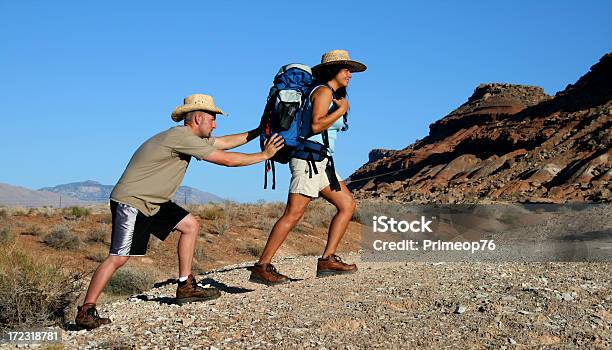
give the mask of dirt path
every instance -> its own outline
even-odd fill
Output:
[[[198,277],[224,291],[221,298],[211,302],[189,304],[181,307],[169,303],[177,286],[169,284],[151,290],[139,298],[134,297],[102,306],[100,314],[111,317],[113,323],[95,331],[64,331],[64,343],[67,348],[129,347],[144,348],[290,349],[297,348],[336,349],[378,348],[383,349],[406,348],[456,349],[491,348],[524,349],[529,348],[594,349],[609,349],[612,345],[612,291],[611,287],[612,263],[542,263],[538,264],[444,263],[359,263],[360,270],[357,274],[318,279],[314,277],[316,262],[314,257],[284,258],[277,265],[280,271],[300,280],[283,286],[267,287],[247,282],[249,272],[240,264]],[[358,255],[348,255],[345,260],[358,262]]]

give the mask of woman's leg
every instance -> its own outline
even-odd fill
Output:
[[[341,191],[332,191],[329,186],[320,191],[320,195],[325,199],[336,207],[338,211],[331,221],[328,234],[328,238],[326,247],[322,257],[325,258],[335,253],[338,246],[347,229],[349,223],[356,208],[356,204],[352,195],[343,182],[340,180]]]
[[[274,226],[267,241],[266,245],[258,263],[262,264],[271,263],[272,259],[274,255],[286,238],[289,232],[295,227],[302,217],[308,204],[311,200],[311,198],[297,193],[289,193],[287,205],[284,213]]]

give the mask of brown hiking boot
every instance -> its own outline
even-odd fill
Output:
[[[97,328],[103,325],[110,324],[111,320],[108,318],[103,318],[99,317],[95,304],[89,303],[78,307],[78,312],[76,316],[75,321],[76,325],[82,328],[89,330]]]
[[[273,264],[268,263],[266,264],[256,264],[250,268],[251,274],[249,280],[251,282],[263,284],[270,286],[275,285],[282,284],[290,282],[289,277],[278,272]]]
[[[192,302],[205,301],[215,299],[221,296],[221,294],[219,290],[213,287],[205,288],[198,286],[194,277],[191,273],[187,280],[182,282],[178,282],[176,294],[176,303],[181,304]]]
[[[326,258],[319,258],[317,266],[317,277],[323,277],[341,274],[346,274],[353,273],[357,271],[357,266],[354,264],[347,264],[343,262],[339,256],[334,254]]]

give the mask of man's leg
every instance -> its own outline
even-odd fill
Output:
[[[200,225],[196,218],[192,214],[188,214],[184,219],[180,221],[176,228],[181,234],[177,248],[179,264],[179,277],[188,277],[192,272],[192,263],[197,239],[200,229]]]
[[[274,226],[271,232],[261,257],[258,262],[260,264],[267,264],[271,263],[273,257],[286,238],[288,234],[297,224],[303,216],[306,208],[312,198],[296,193],[289,193],[287,205],[284,213]]]
[[[197,285],[195,278],[192,273],[192,264],[195,247],[200,228],[200,224],[192,214],[188,214],[175,227],[181,234],[177,249],[179,261],[179,281],[177,286],[176,299],[177,304],[182,304],[190,302],[203,301],[214,299],[220,297],[220,291],[213,287],[203,288]]]
[[[117,269],[124,265],[128,260],[130,256],[119,256],[109,255],[99,266],[92,277],[85,297],[84,304],[95,304],[101,293]]]

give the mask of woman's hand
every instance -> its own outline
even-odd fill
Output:
[[[349,103],[347,99],[345,98],[341,98],[339,99],[332,99],[333,103],[337,106],[338,110],[340,110],[342,115],[343,115],[348,111],[349,107]]]

